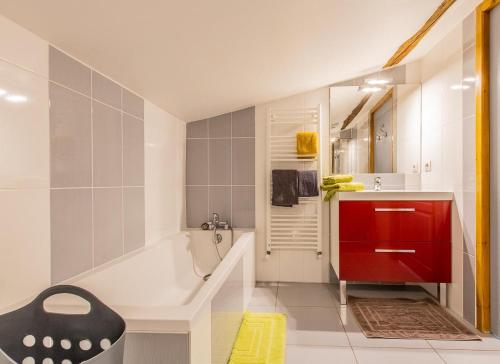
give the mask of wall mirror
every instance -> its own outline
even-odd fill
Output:
[[[331,172],[338,173],[362,174],[367,173],[396,173],[401,174],[420,173],[421,165],[421,84],[383,84],[382,80],[369,81],[357,86],[331,86],[330,91],[330,140]]]

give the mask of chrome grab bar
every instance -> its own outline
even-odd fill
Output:
[[[413,249],[375,249],[375,253],[406,253],[415,254],[417,250]]]
[[[414,212],[417,210],[414,208],[374,208],[375,212]]]

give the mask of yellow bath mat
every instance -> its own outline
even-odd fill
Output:
[[[307,158],[316,157],[318,153],[318,132],[296,132],[296,143],[297,153],[300,157]]]
[[[234,345],[229,364],[284,364],[285,358],[286,317],[282,314],[272,313],[255,313],[245,312],[243,319],[236,341]]]

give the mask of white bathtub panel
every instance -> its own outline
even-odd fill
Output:
[[[189,336],[187,333],[183,334],[159,334],[137,333],[126,333],[124,364],[189,364]]]
[[[193,322],[190,334],[190,364],[211,364],[211,358],[212,354],[211,349],[212,323],[211,304],[209,301],[202,309],[196,320]]]
[[[243,258],[243,263],[244,291],[243,300],[244,308],[247,308],[252,298],[255,287],[256,276],[255,267],[255,248],[250,248]]]
[[[214,297],[212,301],[212,364],[225,364],[228,360],[237,334],[240,326],[244,308],[244,269],[244,263],[242,258],[237,264],[228,278]]]

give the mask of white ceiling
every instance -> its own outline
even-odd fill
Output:
[[[298,93],[362,74],[381,67],[401,43],[413,34],[435,10],[442,0],[168,0],[43,0],[0,0],[0,12],[23,26],[182,119],[189,121],[211,116]],[[461,20],[453,8],[470,10],[477,0],[459,0],[452,8],[456,14],[434,29],[427,42],[418,48],[414,54],[422,54],[446,34],[446,30]]]

